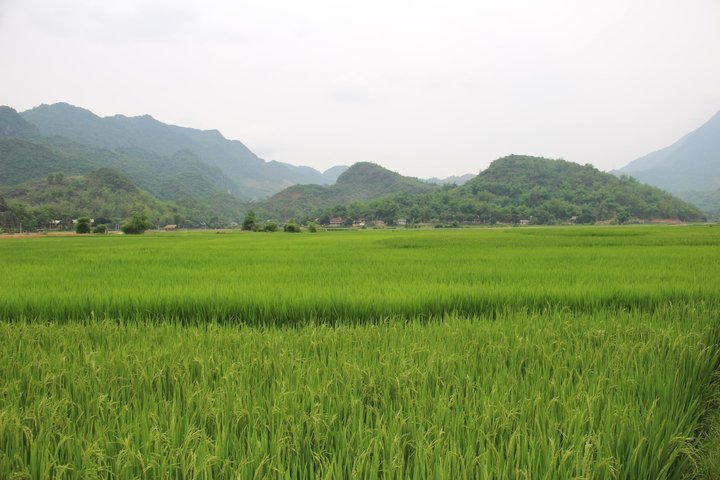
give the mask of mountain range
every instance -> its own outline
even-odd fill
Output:
[[[391,172],[378,165],[368,163],[356,164],[346,171],[333,186],[293,186],[256,205],[256,211],[266,218],[287,219],[291,217],[301,221],[317,219],[325,224],[330,217],[339,217],[344,220],[363,219],[381,220],[390,225],[402,219],[406,222],[473,223],[487,224],[524,222],[537,224],[615,222],[660,219],[680,221],[703,221],[704,215],[697,208],[656,187],[641,184],[630,177],[618,177],[598,170],[592,166],[532,156],[512,155],[495,160],[486,170],[462,185],[435,186]],[[367,185],[375,185],[371,192]]]
[[[112,223],[120,222],[135,210],[149,210],[154,223],[174,223],[187,226],[221,226],[240,222],[245,212],[252,208],[265,218],[303,220],[334,217],[379,219],[391,223],[401,215],[413,221],[516,222],[527,217],[535,223],[567,222],[576,219],[607,221],[627,216],[638,219],[663,218],[690,220],[702,218],[698,211],[664,193],[632,181],[615,178],[587,166],[534,157],[512,156],[499,159],[479,174],[426,180],[406,177],[369,162],[334,167],[322,172],[310,168],[261,159],[239,141],[226,139],[216,130],[205,131],[164,124],[147,115],[138,117],[114,116],[101,118],[90,111],[64,103],[40,106],[20,113],[9,107],[0,107],[0,185],[5,218],[12,214],[26,226],[41,228],[53,219],[91,215]],[[642,160],[640,172],[666,164],[664,160]],[[709,127],[699,134],[688,136],[712,143],[714,130]]]
[[[713,218],[720,218],[720,112],[717,113],[701,126],[667,147],[634,160],[614,173],[630,175],[639,181],[665,189],[695,204]]]
[[[42,105],[19,114],[22,119],[35,126],[40,134],[47,136],[59,136],[79,143],[126,153],[131,157],[162,159],[169,164],[178,151],[192,152],[198,162],[219,169],[229,181],[221,181],[217,185],[238,198],[255,199],[270,195],[290,185],[301,183],[330,184],[334,182],[342,169],[332,168],[325,172],[320,172],[310,167],[292,165],[274,161],[267,162],[253,153],[240,141],[227,139],[217,130],[200,130],[164,124],[147,115],[132,117],[117,115],[109,117],[100,117],[89,111],[66,103],[59,103],[51,105]]]
[[[266,200],[260,202],[253,207],[264,217],[286,220],[293,218],[308,219],[318,217],[331,207],[349,205],[357,202],[368,201],[396,193],[420,194],[430,192],[436,189],[437,185],[415,178],[402,176],[383,167],[369,162],[357,162],[341,174],[334,185],[327,186],[317,185],[297,185],[289,187]]]

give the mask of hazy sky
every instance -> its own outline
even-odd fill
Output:
[[[44,103],[69,102],[104,116],[149,114],[164,122],[205,129],[218,128],[226,137],[240,140],[261,157],[319,168],[370,160],[407,175],[426,177],[478,172],[496,158],[511,153],[539,155],[593,164],[604,170],[620,167],[639,156],[665,146],[704,122],[720,109],[720,0],[573,0],[377,1],[259,0],[255,1],[59,0],[0,0],[0,103],[22,110]]]

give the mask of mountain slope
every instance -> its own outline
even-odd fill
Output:
[[[433,177],[426,180],[429,183],[437,184],[442,185],[451,184],[462,185],[472,179],[475,178],[475,174],[465,174],[458,176],[452,176],[444,178]]]
[[[587,221],[601,221],[615,219],[623,213],[638,219],[658,219],[699,220],[704,217],[696,208],[657,188],[641,184],[628,177],[620,178],[600,171],[588,164],[584,166],[562,160],[554,160],[537,157],[512,155],[495,161],[476,178],[459,188],[460,195],[480,201],[488,201],[526,218],[532,217],[539,223],[566,221],[575,216]]]
[[[642,182],[657,186],[675,193],[684,192],[716,190],[720,187],[720,111],[703,125],[666,148],[649,154],[636,160],[619,170],[621,174],[631,175]]]
[[[0,137],[31,138],[39,135],[38,129],[33,125],[25,121],[15,110],[10,107],[4,106],[0,106]]]
[[[403,192],[412,194],[427,193],[437,188],[412,177],[406,177],[375,164],[367,162],[358,162],[339,175],[335,184],[330,186],[310,185],[295,185],[284,190],[264,201],[256,204],[255,208],[261,216],[283,220],[291,218],[303,219],[317,217],[322,212],[338,204],[345,205],[360,201],[367,201],[394,193]]]
[[[297,167],[280,162],[266,162],[258,157],[239,141],[226,139],[216,130],[205,131],[165,124],[149,116],[131,117],[120,115],[102,118],[87,110],[64,103],[50,105],[42,105],[22,113],[23,119],[37,126],[41,134],[63,136],[80,142],[113,149],[122,148],[138,148],[162,156],[171,157],[179,151],[193,151],[202,162],[218,168],[239,187],[239,192],[232,192],[237,196],[256,198],[273,194],[290,185],[300,183],[328,183],[323,174],[309,167]]]
[[[23,216],[26,227],[46,227],[51,220],[65,218],[75,218],[86,215],[99,219],[103,223],[119,223],[130,217],[134,210],[145,208],[152,212],[155,217],[170,216],[171,209],[147,193],[137,188],[128,177],[115,169],[101,168],[83,176],[53,176],[5,188],[4,193],[8,203],[14,202],[23,206],[18,209]]]
[[[417,194],[402,192],[375,198],[359,204],[335,206],[322,211],[322,216],[337,215],[353,219],[380,220],[390,224],[401,218],[411,223],[424,222],[518,223],[524,221],[537,224],[568,223],[592,223],[598,221],[620,221],[666,219],[685,221],[703,220],[703,215],[697,208],[657,188],[641,184],[629,177],[620,178],[599,171],[590,165],[583,166],[570,162],[535,157],[512,155],[494,161],[487,169],[462,186],[446,185],[429,193]]]
[[[2,188],[2,193],[5,197],[11,210],[21,218],[26,229],[47,227],[49,220],[76,218],[87,215],[102,223],[121,223],[129,218],[134,211],[146,210],[154,224],[172,223],[192,227],[205,225],[219,227],[231,221],[239,221],[244,207],[239,201],[228,196],[220,198],[210,197],[203,199],[184,198],[174,202],[166,202],[158,199],[138,187],[123,172],[111,168],[103,167],[81,176],[53,175],[21,184]]]
[[[51,173],[62,172],[69,174],[79,174],[86,173],[99,166],[88,159],[67,154],[59,153],[48,147],[35,142],[16,138],[0,137],[0,185],[12,185],[43,177]]]

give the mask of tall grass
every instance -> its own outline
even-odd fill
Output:
[[[690,318],[684,308],[672,308],[650,314],[511,315],[492,320],[454,316],[430,323],[385,321],[371,325],[261,330],[226,326],[184,327],[168,323],[161,325],[100,323],[85,325],[0,324],[0,378],[0,476],[99,478],[255,478],[259,477],[330,478],[676,478],[693,471],[694,436],[713,369],[718,363],[719,329],[711,319]]]
[[[159,236],[154,237],[56,238],[0,241],[0,319],[8,321],[27,320],[57,321],[118,318],[203,323],[210,321],[251,325],[293,325],[315,320],[326,322],[362,322],[392,315],[408,318],[453,313],[468,315],[491,315],[518,310],[539,311],[561,309],[590,313],[598,309],[651,311],[666,304],[702,303],[716,305],[720,300],[720,254],[720,228],[670,228],[520,229],[443,232],[359,232],[293,236],[280,234]]]
[[[705,227],[657,228],[576,228],[310,234],[161,235],[144,237],[97,237],[0,240],[0,478],[7,478],[594,478],[687,478],[699,473],[716,474],[718,375],[720,363],[720,229]]]

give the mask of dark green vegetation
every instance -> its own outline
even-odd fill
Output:
[[[712,191],[703,191],[685,192],[678,195],[687,201],[698,206],[698,208],[706,214],[708,218],[716,221],[720,221],[720,187],[716,190]]]
[[[333,167],[323,174],[312,169],[261,160],[239,142],[226,140],[218,131],[202,131],[163,124],[148,116],[128,118],[121,115],[101,118],[88,111],[65,104],[44,105],[19,114],[9,107],[0,107],[0,192],[8,201],[9,208],[27,229],[46,229],[51,219],[66,227],[68,218],[101,217],[105,223],[118,224],[127,220],[130,212],[146,211],[154,225],[173,224],[183,227],[218,227],[238,225],[246,210],[255,209],[262,220],[316,220],[327,224],[331,217],[341,217],[347,225],[356,220],[381,221],[391,224],[402,218],[410,222],[516,223],[524,220],[535,224],[607,221],[620,222],[661,218],[687,221],[703,218],[698,211],[661,192],[630,181],[618,181],[594,169],[560,161],[514,156],[496,161],[488,170],[469,180],[466,176],[455,179],[463,186],[441,186],[400,175],[365,161],[350,167]],[[105,176],[108,168],[127,178],[133,189],[130,197],[110,184],[97,185],[97,177]],[[247,201],[297,183],[331,183],[335,185],[295,185],[262,202],[248,205]],[[60,175],[73,181],[43,182]],[[12,231],[11,223],[4,220],[0,228]],[[47,183],[53,183],[52,191],[46,192]]]
[[[335,185],[328,186],[314,185],[295,185],[254,206],[262,217],[284,220],[293,218],[311,219],[332,213],[336,213],[347,217],[360,218],[364,212],[360,211],[348,213],[346,206],[387,196],[394,193],[402,192],[410,195],[430,192],[434,190],[434,186],[414,178],[402,176],[373,163],[363,162],[355,164],[339,176]]]
[[[375,165],[376,176],[385,180],[373,179],[372,184],[387,185],[384,198],[362,202],[363,198],[349,194],[359,190],[352,182],[341,182],[346,175],[354,171],[354,166],[338,179],[338,184],[332,187],[294,186],[258,205],[258,210],[266,216],[284,218],[311,218],[337,216],[354,219],[381,220],[391,224],[402,218],[411,223],[430,222],[517,223],[523,220],[533,224],[572,223],[594,223],[598,221],[624,222],[651,219],[673,219],[683,221],[696,221],[705,218],[698,209],[657,188],[643,185],[628,177],[619,178],[599,171],[590,165],[582,166],[571,162],[534,157],[513,155],[495,161],[475,178],[460,186],[446,186],[424,194],[403,187],[412,181],[405,178],[403,184],[392,184],[390,173]],[[378,190],[365,198],[377,198],[382,192]]]
[[[0,291],[0,477],[228,478],[275,477],[304,478],[687,478],[696,475],[717,478],[716,386],[712,376],[720,363],[720,255],[720,228],[704,227],[602,227],[346,232],[290,235],[240,233],[12,239],[0,241]]]
[[[327,178],[321,173],[308,167],[298,167],[278,162],[266,162],[258,157],[239,141],[225,139],[217,130],[204,131],[164,124],[147,115],[139,117],[126,117],[122,115],[100,118],[88,110],[60,103],[52,105],[43,105],[21,113],[24,119],[36,126],[43,135],[58,135],[86,144],[112,149],[137,149],[167,159],[171,158],[179,151],[192,151],[206,168],[213,167],[222,171],[237,188],[232,193],[249,199],[274,193],[287,186],[296,183],[332,183],[335,178],[332,171]]]
[[[720,111],[699,128],[685,136],[670,146],[637,159],[618,171],[618,173],[630,175],[642,182],[657,186],[673,193],[701,208],[706,214],[716,219],[720,218],[720,150]]]
[[[92,212],[98,223],[117,224],[130,217],[133,212],[147,208],[167,223],[176,223],[170,221],[177,212],[173,212],[169,206],[136,187],[125,175],[114,169],[102,168],[83,176],[67,176],[60,174],[50,174],[45,178],[5,189],[6,194],[16,203],[14,210],[27,229],[36,228],[48,228],[52,220],[61,220],[64,225],[70,225],[74,219]]]
[[[162,156],[135,146],[117,146],[113,148],[82,143],[65,137],[41,135],[36,128],[11,109],[4,107],[0,112],[0,132],[5,132],[7,136],[0,136],[0,186],[16,214],[22,217],[27,228],[42,228],[47,226],[48,214],[55,220],[82,215],[105,218],[110,223],[119,223],[127,219],[127,210],[147,210],[155,223],[173,223],[185,226],[222,226],[238,220],[245,204],[235,196],[240,194],[240,188],[218,168],[206,164],[191,150],[178,150],[169,156]],[[116,170],[116,174],[125,177],[132,187],[132,196],[123,195],[128,189],[116,190],[114,178],[109,183],[97,186],[98,177],[106,177],[108,169]],[[52,192],[46,192],[43,180],[57,177],[61,178],[85,176],[69,182],[53,182]],[[96,198],[97,188],[104,189],[104,194]]]
[[[131,219],[127,222],[123,224],[121,228],[124,234],[141,234],[148,230],[152,225],[148,220],[147,216],[141,213],[134,213]]]

